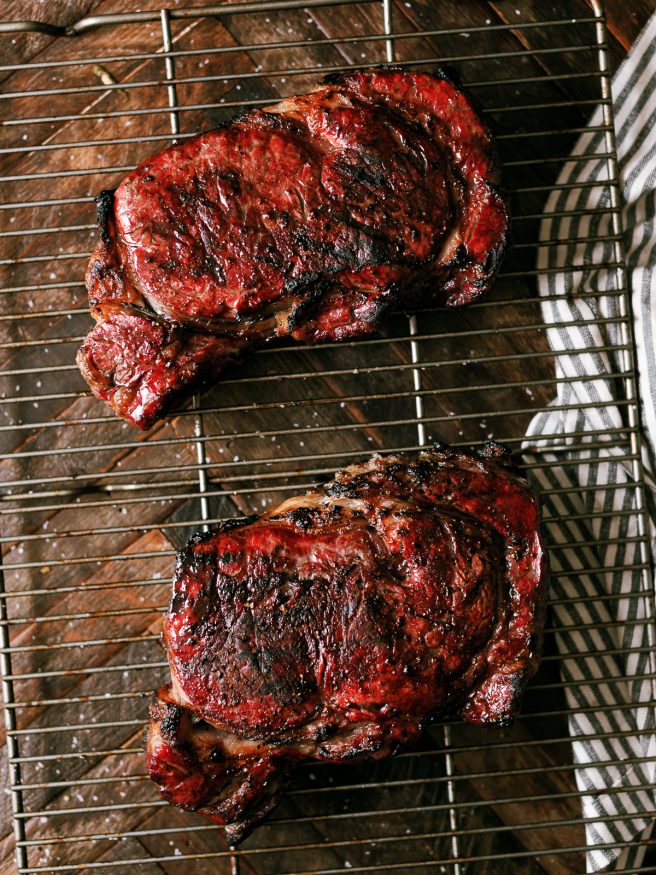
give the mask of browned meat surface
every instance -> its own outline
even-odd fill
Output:
[[[491,135],[462,89],[440,73],[409,72],[393,67],[368,69],[329,77],[311,93],[247,112],[231,123],[166,150],[131,172],[115,190],[99,196],[100,240],[88,266],[87,283],[91,308],[97,323],[78,352],[79,367],[95,394],[132,423],[144,429],[250,349],[281,336],[312,342],[358,337],[375,331],[384,312],[392,306],[412,307],[419,302],[456,307],[474,300],[490,286],[508,238],[508,213],[496,186],[498,179]]]
[[[166,800],[225,824],[231,841],[241,841],[275,805],[295,764],[310,759],[338,762],[348,759],[385,757],[417,738],[428,718],[452,713],[471,723],[506,726],[516,714],[526,682],[538,667],[546,597],[546,558],[536,497],[502,448],[491,444],[477,455],[439,447],[415,456],[378,456],[340,472],[323,489],[290,499],[260,518],[228,522],[194,538],[178,558],[171,604],[165,619],[164,634],[172,680],[153,695],[147,751],[148,770]]]

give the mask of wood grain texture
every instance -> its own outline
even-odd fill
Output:
[[[13,656],[13,672],[29,675],[16,683],[21,750],[32,758],[22,766],[26,807],[41,813],[27,822],[30,865],[44,867],[117,861],[118,872],[231,873],[223,834],[186,813],[158,805],[143,768],[142,730],[148,694],[166,676],[157,636],[168,593],[173,552],[200,526],[194,416],[183,412],[144,436],[126,429],[89,396],[72,361],[79,337],[89,329],[82,274],[96,234],[92,196],[118,183],[125,170],[171,142],[163,58],[133,56],[161,52],[160,22],[97,28],[72,39],[30,34],[1,39],[4,63],[31,65],[0,73],[6,95],[0,137],[4,203],[37,202],[33,207],[0,210],[3,249],[0,282],[13,291],[0,297],[0,391],[21,400],[4,406],[0,420],[0,474],[9,487],[0,508]],[[451,59],[495,123],[515,220],[515,247],[506,269],[521,276],[501,277],[493,293],[501,304],[448,313],[422,312],[417,316],[419,357],[428,438],[451,441],[512,440],[522,434],[535,409],[553,398],[553,367],[534,295],[535,240],[541,206],[576,135],[561,131],[584,126],[599,92],[594,79],[565,77],[583,71],[584,54],[540,52],[585,36],[584,30],[475,29],[563,14],[564,4],[471,1],[463,4],[394,0],[393,23],[397,33],[457,28],[456,32],[395,40],[397,59]],[[501,734],[464,726],[452,730],[451,790],[447,779],[443,729],[432,728],[417,750],[385,764],[304,768],[274,818],[245,843],[243,875],[406,864],[421,875],[443,871],[454,851],[448,798],[455,796],[459,854],[482,859],[473,864],[476,875],[560,875],[583,870],[583,854],[550,854],[548,849],[583,844],[582,825],[556,825],[580,816],[575,796],[531,803],[530,796],[575,791],[570,752],[564,720],[530,716],[564,704],[557,692],[527,697],[525,718]],[[205,454],[212,519],[257,512],[372,450],[416,445],[416,405],[407,317],[395,313],[384,329],[383,340],[314,349],[291,347],[261,351],[204,396]],[[238,100],[271,100],[312,86],[316,75],[283,71],[384,61],[384,41],[329,43],[338,36],[380,34],[383,22],[379,4],[172,21],[177,90],[181,134],[207,129],[230,117]],[[70,24],[83,15],[133,10],[130,0],[12,2],[1,8],[2,19],[31,18]],[[617,66],[656,4],[608,2],[611,62]],[[15,871],[9,800],[4,794],[0,810],[0,875]],[[109,838],[56,846],[46,840],[101,832]],[[240,46],[279,40],[299,42],[293,49],[243,50]],[[65,66],[70,59],[116,57],[122,60]],[[126,862],[149,856],[165,858],[153,866]],[[558,679],[550,662],[537,682]],[[515,84],[486,84],[506,78],[533,80]],[[160,2],[141,0],[140,9],[159,9]],[[118,85],[107,88],[100,76],[109,73]],[[510,769],[523,769],[522,779],[502,775]],[[513,795],[526,796],[527,803],[503,802]],[[2,778],[8,773],[3,745]]]

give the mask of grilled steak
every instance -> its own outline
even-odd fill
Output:
[[[428,303],[458,307],[475,299],[490,286],[508,237],[508,213],[496,186],[498,175],[489,131],[459,86],[439,72],[434,75],[388,67],[329,76],[311,93],[247,112],[229,124],[165,150],[129,174],[114,192],[104,192],[98,200],[100,240],[91,258],[86,276],[92,315],[98,321],[78,352],[78,363],[93,392],[132,424],[146,428],[249,349],[281,336],[311,342],[359,337],[374,331],[387,308]]]
[[[377,456],[339,472],[323,489],[288,500],[260,518],[223,523],[209,533],[196,535],[179,555],[164,633],[172,680],[153,695],[147,747],[147,767],[165,799],[182,807],[197,810],[225,828],[232,843],[240,842],[276,804],[294,765],[309,759],[337,762],[349,759],[386,757],[418,737],[427,718],[450,714],[472,723],[506,726],[517,712],[525,683],[538,667],[546,600],[546,557],[540,529],[538,501],[503,449],[491,443],[477,456],[441,447],[416,455]]]

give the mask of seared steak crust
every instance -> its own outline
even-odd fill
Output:
[[[130,173],[115,191],[101,194],[98,204],[100,239],[86,272],[91,311],[97,323],[78,352],[78,363],[93,392],[135,425],[146,429],[179,400],[210,380],[247,349],[286,335],[309,343],[358,337],[375,330],[384,312],[394,304],[410,307],[422,302],[456,307],[474,300],[489,287],[508,239],[508,213],[496,186],[498,175],[490,133],[461,89],[442,73],[428,74],[390,67],[368,69],[328,77],[313,92],[245,113],[231,123],[167,149]]]
[[[164,634],[173,680],[154,694],[148,742],[148,769],[166,799],[183,807],[198,810],[226,827],[233,842],[241,840],[274,806],[294,765],[307,758],[332,761],[389,756],[401,745],[417,739],[427,718],[452,713],[471,723],[507,725],[516,713],[524,686],[538,666],[545,610],[546,566],[537,499],[502,449],[492,444],[478,456],[440,447],[414,457],[394,455],[349,467],[322,489],[287,501],[260,518],[228,522],[193,538],[178,560]]]

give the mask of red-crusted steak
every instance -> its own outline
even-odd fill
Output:
[[[97,322],[78,352],[79,367],[95,394],[133,424],[145,428],[251,348],[282,336],[312,342],[358,337],[374,331],[384,311],[394,305],[410,307],[421,301],[450,306],[466,304],[487,290],[495,274],[508,236],[508,213],[496,186],[498,178],[490,133],[461,89],[442,74],[414,73],[391,67],[369,69],[328,77],[313,92],[245,113],[230,124],[167,149],[130,173],[114,192],[104,192],[99,199],[100,240],[88,266],[87,283],[92,313]]]
[[[417,739],[427,718],[452,713],[471,723],[507,725],[516,713],[525,684],[538,666],[546,600],[546,561],[536,497],[501,448],[491,444],[477,456],[441,447],[415,456],[393,455],[346,468],[321,490],[290,499],[260,518],[224,523],[209,533],[197,535],[179,556],[163,634],[173,679],[153,695],[147,751],[148,769],[167,801],[199,811],[226,828],[231,841],[238,842],[275,806],[293,766],[309,758],[331,761],[388,756],[404,743]]]

